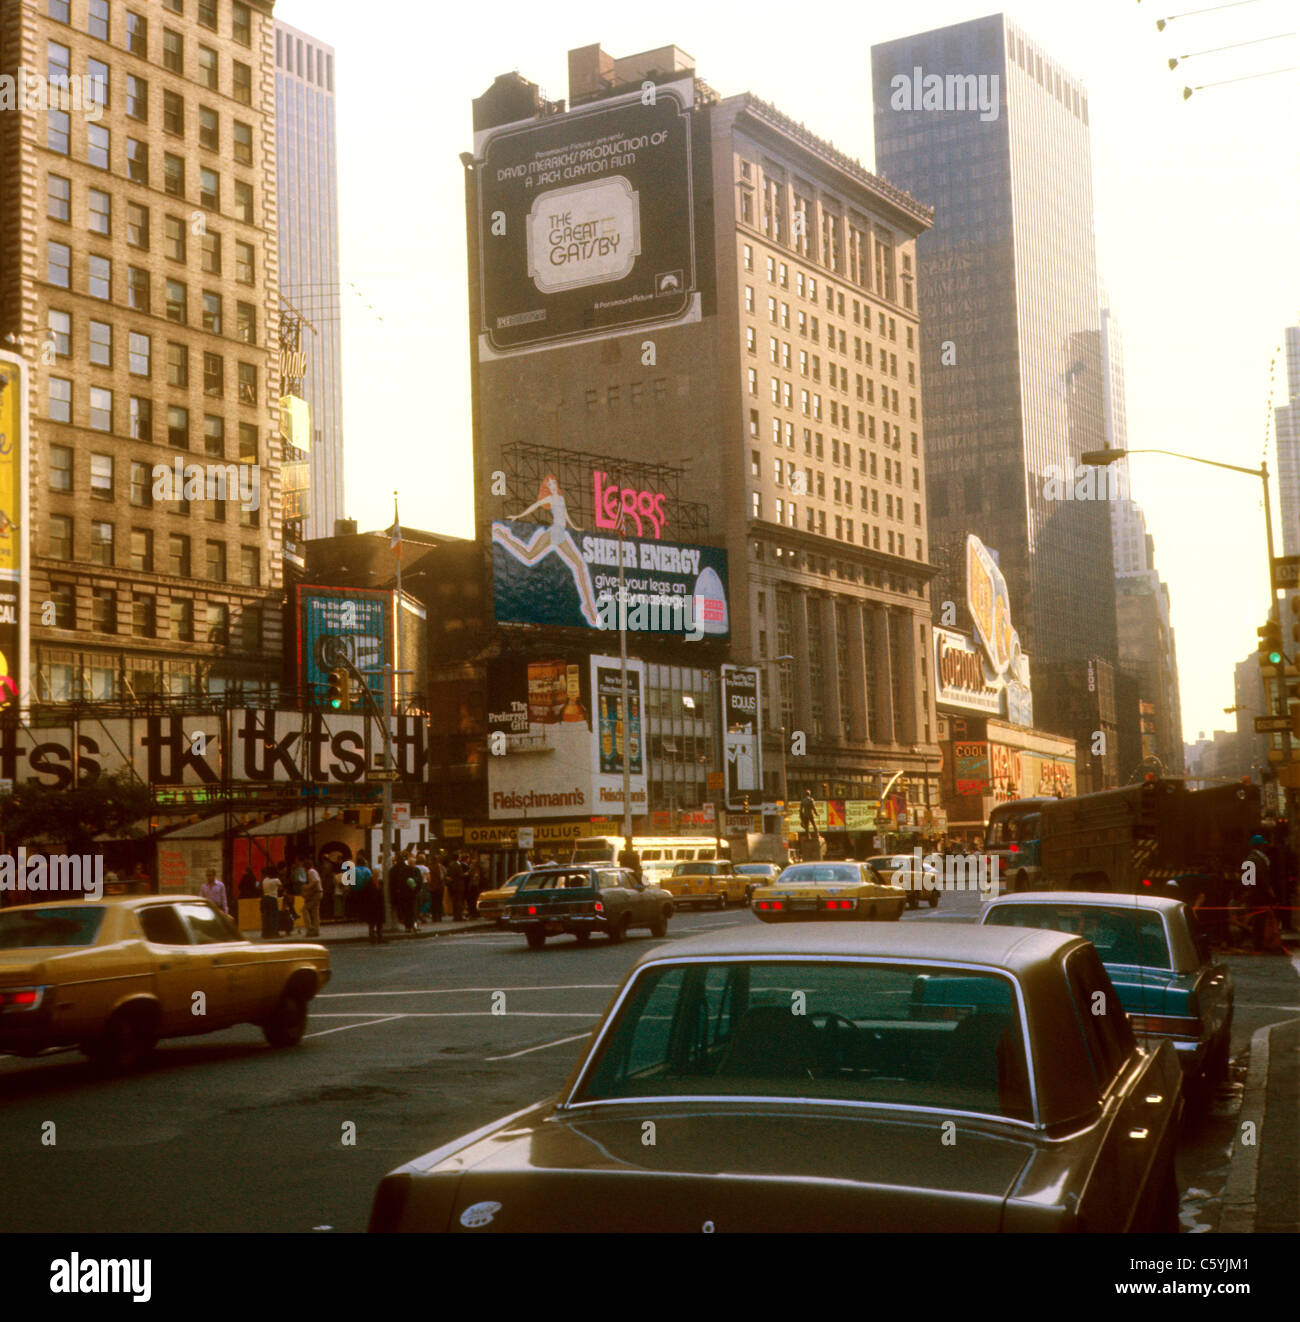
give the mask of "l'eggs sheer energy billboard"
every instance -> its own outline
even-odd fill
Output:
[[[484,130],[476,135],[480,308],[480,356],[486,358],[601,333],[624,333],[639,326],[699,318],[691,145],[692,79],[655,86],[650,104],[641,93],[607,99],[562,115]]]

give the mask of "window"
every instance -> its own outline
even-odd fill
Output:
[[[71,316],[67,312],[50,309],[48,313],[48,332],[46,344],[52,346],[55,356],[70,356]]]
[[[753,396],[757,396],[757,370],[751,367],[747,371],[747,377],[748,393]]]
[[[49,175],[47,181],[47,215],[53,219],[70,222],[71,183],[68,179],[55,175]]]
[[[187,227],[185,221],[179,217],[168,215],[165,219],[165,251],[167,256],[173,260],[184,263],[187,259]]]
[[[257,368],[255,364],[242,363],[238,363],[238,395],[241,403],[256,405],[258,401]]]
[[[223,646],[227,644],[229,635],[229,607],[223,604],[208,603],[208,641]]]
[[[91,364],[112,367],[112,328],[110,324],[92,320],[89,324],[89,356]]]
[[[63,629],[75,629],[75,589],[71,583],[51,583],[50,598],[54,608],[53,627]]]
[[[198,20],[199,24],[213,31],[217,31],[217,5],[216,0],[198,0]]]
[[[755,309],[754,291],[752,286],[746,285],[744,300],[745,310],[750,313],[753,313]]]
[[[109,22],[109,0],[89,0],[88,23],[88,31],[91,36],[105,41],[109,40],[110,33]]]
[[[206,168],[200,168],[200,190],[199,199],[202,206],[211,210],[220,210],[220,178],[216,171]]]
[[[217,90],[219,82],[218,57],[216,50],[200,45],[198,52],[198,81],[201,85],[210,90]]]
[[[218,354],[205,352],[203,356],[204,364],[204,396],[221,398],[224,393],[224,381],[223,358]]]
[[[50,473],[50,489],[58,491],[71,491],[73,487],[73,475],[74,453],[70,447],[51,444],[49,469]]]
[[[130,308],[148,313],[151,309],[150,281],[148,271],[141,268],[129,267],[128,272],[128,304]]]
[[[241,567],[241,583],[245,586],[260,586],[260,556],[256,547],[242,547],[240,551]]]
[[[184,197],[185,193],[184,172],[184,160],[180,157],[170,153],[164,153],[164,190],[169,196]]]
[[[149,116],[149,84],[135,74],[127,74],[127,116],[132,119],[147,120]],[[164,99],[172,93],[164,93]]]
[[[236,120],[233,125],[232,135],[234,147],[234,160],[240,164],[249,165],[253,164],[252,139],[252,131],[251,126]]]
[[[226,578],[226,547],[224,542],[208,540],[206,544],[206,554],[207,578],[211,581],[225,582]]]
[[[182,35],[172,30],[164,28],[163,35],[163,65],[165,69],[177,73],[183,73],[183,40]]]
[[[235,245],[236,279],[241,283],[252,286],[255,282],[255,250],[252,244],[236,240]]]
[[[73,519],[69,516],[51,514],[48,518],[49,534],[49,554],[51,558],[64,561],[71,561],[73,557]]]
[[[236,218],[246,223],[252,224],[254,219],[254,194],[252,185],[241,181],[236,181],[234,185],[234,209]]]
[[[211,457],[224,458],[225,450],[225,440],[224,421],[221,417],[212,415],[205,415],[204,422],[204,453]]]
[[[184,100],[180,95],[167,89],[163,94],[164,130],[168,133],[178,135],[184,135]]]
[[[189,384],[189,353],[187,345],[169,342],[167,346],[167,380],[169,386],[187,388]]]
[[[133,612],[133,634],[139,637],[154,637],[156,632],[156,622],[155,601],[153,597],[141,594],[133,594],[132,600]]]
[[[131,397],[129,401],[130,411],[130,434],[133,439],[149,442],[153,441],[153,415],[152,402],[149,398]]]
[[[245,47],[251,47],[251,10],[249,5],[241,0],[234,0],[231,10],[231,35],[234,40]]]
[[[71,52],[68,46],[50,40],[47,44],[47,72],[50,80],[71,78]]]
[[[105,170],[110,169],[110,137],[108,129],[98,125],[87,125],[87,160],[90,165]]]
[[[234,99],[241,104],[252,105],[252,71],[250,67],[238,61],[232,61],[232,94]]]
[[[194,641],[194,601],[188,598],[182,599],[173,598],[172,603],[173,622],[175,637],[181,641]]]
[[[114,524],[106,521],[93,521],[91,525],[90,558],[93,563],[111,568],[114,564]]]
[[[168,405],[168,443],[174,448],[189,450],[189,412],[187,408],[174,405]]]
[[[148,53],[147,46],[148,24],[147,19],[136,13],[128,11],[126,18],[127,50],[134,54],[146,57]]]
[[[751,452],[751,476],[756,478],[761,476],[760,457],[759,451],[755,450]],[[72,452],[68,450],[69,460]]]
[[[93,233],[107,235],[111,234],[111,198],[108,193],[93,188],[88,191],[88,228]]]
[[[152,504],[152,480],[150,466],[141,462],[132,462],[130,468],[130,505],[140,508],[150,508]]]
[[[170,321],[182,324],[187,324],[187,286],[182,282],[166,280],[166,318]]]
[[[743,245],[743,268],[747,271],[753,271],[753,246],[747,243]]]
[[[239,429],[239,462],[244,463],[257,463],[258,459],[259,436],[257,425],[240,422]]]
[[[219,150],[219,118],[216,112],[206,107],[199,107],[199,137],[200,145],[205,149],[215,151]]]
[[[149,147],[143,142],[128,137],[127,142],[127,174],[131,181],[147,185],[149,181]],[[146,243],[147,247],[147,221],[146,223]]]
[[[49,0],[48,7],[48,14],[51,19],[70,25],[70,0]]]
[[[151,370],[151,340],[148,335],[136,332],[131,332],[129,338],[129,369],[131,374],[146,377],[150,376]]]
[[[221,295],[205,290],[202,296],[203,330],[218,334],[222,334],[223,311]]]
[[[96,633],[110,635],[116,633],[117,626],[116,615],[116,592],[110,588],[95,588],[92,594],[92,627]],[[107,564],[113,564],[110,559]],[[107,525],[111,530],[111,525]]]
[[[112,391],[104,388],[92,386],[89,391],[90,405],[90,414],[89,425],[91,429],[107,432],[111,432],[113,428],[113,398]]]
[[[762,518],[762,504],[761,495],[758,491],[751,493],[751,516],[756,519]]]
[[[132,529],[130,541],[130,568],[134,570],[152,572],[153,564],[153,535],[151,531],[142,529]]]
[[[171,534],[169,538],[169,549],[168,572],[175,576],[187,578],[191,577],[191,562],[190,539],[187,535],[177,534]]]
[[[50,109],[47,113],[47,148],[54,152],[65,155],[70,155],[70,114],[65,111]]]
[[[753,327],[746,327],[746,347],[749,354],[756,354],[756,334]]]
[[[87,64],[87,77],[91,89],[83,99],[105,107],[109,104],[110,81],[110,71],[107,63],[88,57]]]
[[[111,300],[111,260],[102,257],[92,256],[88,260],[88,292],[90,296],[104,300]]]

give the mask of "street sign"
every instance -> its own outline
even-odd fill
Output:
[[[1270,716],[1255,716],[1254,721],[1254,733],[1281,733],[1290,731],[1292,727],[1290,715],[1272,715]]]
[[[0,779],[0,796],[12,796],[14,788],[14,781],[10,778]]]
[[[1272,561],[1272,579],[1274,590],[1293,588],[1300,586],[1300,554],[1291,556],[1275,557]]]
[[[396,781],[400,779],[400,771],[396,768],[374,768],[366,771],[366,780],[372,782]]]
[[[534,848],[534,828],[528,827],[519,827],[517,833],[517,844],[518,848],[527,850]]]
[[[410,802],[396,803],[391,804],[391,821],[394,826],[409,826],[411,822]]]

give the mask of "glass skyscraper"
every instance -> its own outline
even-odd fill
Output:
[[[1083,86],[1003,15],[995,15],[873,47],[876,171],[936,210],[934,228],[918,240],[922,383],[932,557],[944,572],[931,591],[936,610],[965,600],[963,543],[969,531],[996,550],[1010,589],[1014,619],[1031,662],[1068,663],[1117,658],[1116,616],[1107,501],[1080,498],[1078,457],[1106,443],[1100,314],[1094,240],[1087,96]],[[1035,711],[1050,718],[1054,703],[1035,679]]]
[[[302,328],[300,348],[306,354],[301,393],[311,408],[311,445],[307,459],[310,477],[303,534],[307,539],[333,536],[335,520],[344,516],[338,225],[334,68],[333,49],[277,20],[275,24],[279,252],[279,285],[282,296],[311,324]]]

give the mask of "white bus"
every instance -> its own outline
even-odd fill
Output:
[[[633,838],[633,848],[639,856],[646,879],[670,870],[677,862],[731,858],[730,844],[725,838],[720,842],[711,836],[650,836]],[[574,864],[597,862],[616,863],[625,839],[621,835],[582,837],[575,842],[570,862]]]

